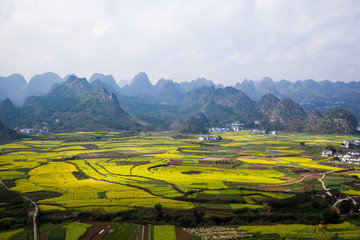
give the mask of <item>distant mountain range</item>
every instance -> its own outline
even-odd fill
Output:
[[[318,110],[324,114],[333,109],[338,108],[345,108],[349,110],[358,118],[360,118],[360,82],[351,82],[347,83],[341,82],[332,82],[327,80],[323,81],[306,80],[302,81],[291,82],[284,80],[275,83],[271,78],[266,77],[261,81],[257,82],[250,80],[244,80],[243,82],[235,84],[235,88],[244,92],[251,98],[258,101],[265,93],[270,93],[279,98],[290,98],[299,103],[306,112],[309,112],[315,109]]]
[[[145,72],[137,74],[131,82],[121,87],[116,82],[113,76],[96,73],[91,76],[89,80],[71,75],[63,79],[54,73],[44,73],[31,78],[28,84],[21,75],[15,74],[8,77],[0,77],[0,120],[11,127],[28,127],[45,122],[55,131],[101,130],[112,129],[137,129],[142,130],[175,128],[180,129],[204,129],[209,126],[219,125],[235,121],[239,121],[250,127],[295,131],[307,131],[327,133],[355,133],[357,124],[356,116],[360,117],[360,82],[352,82],[348,83],[327,81],[317,82],[310,80],[291,82],[284,80],[276,82],[269,78],[265,78],[259,82],[248,80],[238,83],[233,87],[225,87],[221,85],[215,85],[212,81],[201,78],[188,82],[176,83],[171,80],[161,79],[153,86]]]
[[[19,74],[13,74],[7,77],[0,77],[0,101],[6,98],[10,98],[17,106],[23,103],[27,97],[32,96],[39,96],[44,95],[49,92],[50,88],[55,84],[65,81],[62,79],[55,73],[49,72],[41,74],[34,75],[30,80],[28,84],[23,76]]]

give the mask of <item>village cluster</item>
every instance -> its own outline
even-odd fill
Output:
[[[15,128],[16,131],[21,134],[28,135],[32,135],[36,134],[43,135],[49,135],[51,130],[48,123],[44,122],[43,122],[40,124],[35,125],[31,128]]]
[[[223,132],[238,131],[242,131],[244,130],[243,126],[245,125],[243,124],[238,121],[235,121],[231,123],[224,124],[224,126],[220,127],[211,127],[207,130],[210,132]]]
[[[324,149],[322,152],[322,156],[329,157],[334,157],[331,161],[331,162],[344,163],[356,164],[360,164],[360,155],[358,151],[349,151],[345,153],[336,153],[331,149]],[[340,146],[345,148],[352,149],[360,148],[360,139],[356,140],[344,140],[342,144],[340,144]]]
[[[219,127],[210,127],[208,130],[209,133],[214,132],[223,132],[240,131],[244,131],[244,124],[239,122],[240,121],[235,121],[235,122],[224,124],[223,126]],[[255,129],[251,129],[250,132],[252,134],[271,134],[276,135],[277,133],[277,131],[271,130],[272,131],[260,130],[256,128]],[[257,125],[261,124],[257,121],[255,121],[255,124]]]

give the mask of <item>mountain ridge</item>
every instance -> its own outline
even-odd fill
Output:
[[[78,78],[74,76],[70,76],[64,83],[62,83],[47,94],[43,96],[34,96],[27,98],[22,107],[12,106],[10,100],[4,101],[0,110],[4,112],[7,108],[7,114],[12,111],[18,114],[14,114],[15,120],[23,127],[29,127],[43,122],[47,122],[51,128],[57,131],[67,131],[93,129],[94,130],[119,129],[125,129],[139,125],[136,120],[124,111],[120,106],[116,96],[107,92],[104,88],[93,88],[85,78]],[[6,124],[12,125],[15,124],[8,119],[6,119]]]
[[[346,132],[352,132],[354,121],[340,121],[352,127],[348,128],[333,123],[336,118],[331,117],[325,121],[332,123],[327,125],[320,125],[325,122],[323,114],[315,108],[309,114],[305,111],[307,104],[296,102],[283,94],[286,89],[290,92],[301,92],[315,87],[319,84],[313,80],[299,81],[292,83],[285,81],[275,82],[267,76],[261,81],[256,83],[251,80],[244,80],[241,86],[247,88],[252,93],[261,91],[266,93],[261,96],[259,101],[255,101],[242,91],[232,87],[215,86],[212,81],[203,78],[191,81],[196,85],[200,83],[204,86],[187,92],[177,83],[170,79],[161,79],[153,86],[145,72],[141,72],[135,76],[130,84],[122,88],[118,86],[112,75],[106,75],[98,73],[94,73],[88,82],[86,78],[79,78],[74,75],[68,75],[64,81],[57,79],[46,95],[28,97],[20,108],[15,106],[9,99],[3,100],[1,107],[1,120],[10,125],[18,124],[27,125],[49,118],[54,121],[55,116],[65,112],[69,112],[80,119],[75,110],[83,111],[83,117],[90,118],[95,117],[88,112],[89,108],[95,114],[100,115],[101,111],[95,108],[102,108],[102,114],[112,119],[110,122],[98,117],[98,127],[100,119],[109,126],[125,127],[113,119],[118,115],[127,116],[126,124],[129,128],[136,125],[141,128],[167,130],[174,122],[183,123],[188,119],[199,114],[203,114],[207,120],[207,124],[220,124],[233,121],[241,121],[248,127],[256,127],[255,122],[260,122],[262,127],[291,131],[308,131],[314,129],[320,133],[321,126],[330,126],[335,129],[341,129]],[[338,88],[348,88],[347,83],[338,83],[334,84],[328,81],[324,81],[321,86],[332,95],[339,95]],[[350,100],[357,97],[357,88],[358,84],[354,82],[349,84],[355,90],[342,98]],[[56,76],[55,74],[46,73],[39,76]],[[345,118],[352,118],[350,114],[342,114]],[[24,79],[19,75],[14,75],[15,79]],[[129,90],[128,94],[124,94],[125,89]],[[34,117],[30,116],[31,112],[35,113]],[[28,119],[21,117],[23,113]],[[113,116],[110,110],[116,112]],[[311,92],[318,92],[314,88]],[[77,125],[73,124],[76,130]],[[341,113],[337,111],[335,115]],[[312,94],[303,94],[307,96]],[[134,124],[130,124],[132,120]]]

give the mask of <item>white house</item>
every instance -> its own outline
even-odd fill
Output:
[[[348,152],[348,153],[342,156],[342,162],[355,164],[359,164],[360,163],[360,159],[359,154],[358,152]]]
[[[242,131],[243,129],[243,124],[242,124],[238,121],[236,121],[230,124],[230,126],[231,130],[234,131]]]
[[[343,146],[346,148],[351,148],[349,147],[355,146],[355,140],[344,140],[342,144],[340,145]]]
[[[202,141],[221,141],[222,139],[222,137],[217,135],[215,136],[203,136],[199,137],[199,140]]]
[[[333,151],[329,149],[326,149],[322,150],[322,156],[329,157],[329,156],[333,156]]]

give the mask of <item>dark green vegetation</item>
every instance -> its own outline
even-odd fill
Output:
[[[104,237],[104,240],[129,240],[132,234],[132,225],[130,224],[125,224],[113,223],[112,222],[111,227],[113,230],[114,231],[108,234]]]
[[[4,125],[2,121],[0,121],[0,143],[6,142],[10,142],[20,138],[19,134],[15,133],[17,132],[13,130],[9,127]]]
[[[12,228],[15,229],[26,225],[27,217],[27,211],[28,203],[23,199],[19,193],[12,191],[7,190],[3,184],[0,184],[0,208],[3,208],[0,212],[0,230],[7,230]]]

